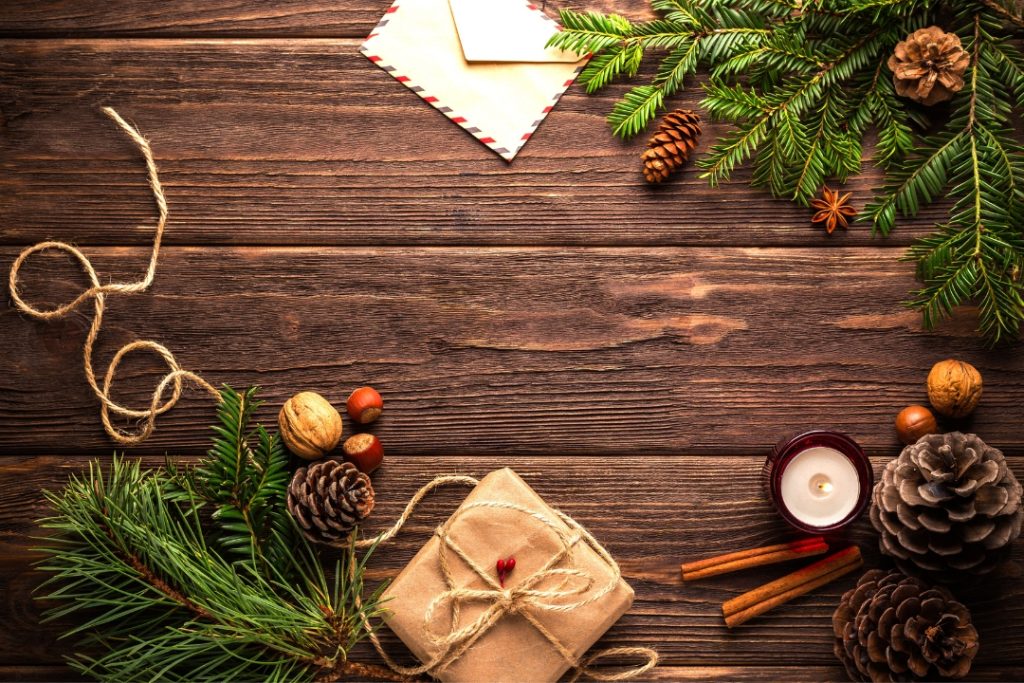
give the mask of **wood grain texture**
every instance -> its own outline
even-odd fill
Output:
[[[442,249],[168,248],[162,251],[155,286],[146,294],[111,297],[98,351],[98,375],[118,347],[132,339],[157,339],[177,353],[180,363],[216,384],[263,385],[268,420],[289,395],[303,388],[319,391],[340,406],[351,389],[369,383],[384,393],[388,410],[376,428],[389,453],[761,453],[788,432],[814,425],[839,427],[879,454],[898,450],[891,422],[900,406],[925,401],[924,380],[931,363],[953,354],[975,363],[986,379],[985,398],[968,427],[1008,453],[1024,453],[1020,423],[1024,394],[1024,358],[1014,346],[987,353],[967,317],[944,327],[942,336],[921,331],[918,315],[899,305],[912,283],[911,267],[887,249]],[[50,324],[30,320],[11,308],[0,311],[0,453],[109,453],[111,445],[100,427],[97,403],[84,381],[79,354],[91,308]],[[192,394],[161,421],[141,452],[201,453],[205,448],[212,403],[202,394]],[[23,294],[42,305],[73,299],[82,281],[65,258],[41,256],[23,270]],[[103,281],[138,278],[149,252],[139,248],[88,248]],[[133,405],[148,405],[158,362],[143,356],[127,364],[113,395]],[[2,248],[0,270],[6,271],[16,251]]]
[[[276,0],[272,2],[248,2],[244,0],[171,0],[155,3],[144,0],[6,0],[0,6],[0,37],[17,37],[50,35],[123,37],[138,36],[238,36],[365,37],[392,0],[331,2],[323,0]],[[645,0],[567,0],[541,3],[552,17],[561,9],[612,11],[637,19],[649,18],[651,13]]]
[[[600,641],[603,646],[650,644],[658,648],[665,665],[708,668],[706,674],[721,679],[733,679],[732,667],[783,667],[794,664],[815,667],[812,675],[841,680],[831,652],[831,616],[841,593],[857,581],[854,575],[800,598],[730,633],[721,621],[721,602],[791,570],[792,566],[765,567],[683,586],[679,574],[679,562],[734,549],[781,541],[793,537],[762,497],[759,475],[762,457],[625,456],[621,457],[438,457],[410,456],[390,457],[374,478],[378,504],[366,533],[386,527],[415,490],[437,473],[481,475],[501,466],[512,466],[541,496],[585,525],[616,558],[637,595],[633,608]],[[39,490],[60,486],[70,472],[80,470],[88,462],[82,457],[43,456],[0,460],[0,477],[9,482],[0,492],[0,528],[4,536],[0,581],[3,586],[0,616],[8,628],[0,633],[0,664],[49,664],[65,645],[55,642],[55,628],[37,626],[38,608],[27,596],[39,577],[28,568],[31,520],[45,513]],[[971,609],[981,636],[980,671],[1024,666],[1024,631],[1013,626],[1024,622],[1024,583],[1020,579],[1024,545],[1018,545],[1012,561],[993,579],[959,596]],[[370,567],[372,581],[394,576],[467,493],[455,487],[432,495],[393,544],[379,550]],[[877,538],[865,520],[835,545],[854,541],[863,549],[868,567],[885,564],[876,550]],[[1024,459],[1014,458],[1011,465],[1018,476],[1024,476]],[[390,633],[385,641],[391,651],[399,647]],[[38,636],[26,643],[20,634],[31,631]],[[885,458],[874,459],[876,472],[884,466]],[[688,676],[697,680],[705,675],[694,669]]]
[[[918,219],[902,222],[890,239],[872,239],[869,226],[861,223],[830,237],[809,223],[810,211],[747,186],[747,171],[713,192],[693,167],[662,187],[647,187],[638,169],[643,138],[626,143],[613,138],[604,118],[625,85],[589,97],[573,86],[516,160],[508,165],[357,52],[358,40],[60,40],[0,41],[0,241],[21,245],[52,237],[67,237],[81,244],[146,244],[154,212],[136,151],[98,110],[108,104],[136,123],[152,142],[171,208],[168,244],[362,245],[801,245],[864,244],[903,247],[944,217],[940,206],[927,209]],[[850,183],[857,207],[866,202],[880,179],[877,169],[865,164],[865,174]],[[672,106],[697,107],[699,88],[690,88]],[[705,150],[725,126],[708,123],[699,149]]]
[[[876,454],[876,471],[898,448],[890,422],[902,405],[924,401],[923,379],[932,362],[951,355],[971,360],[984,373],[987,391],[974,420],[961,424],[1007,452],[1018,477],[1024,476],[1024,364],[1019,345],[988,352],[974,336],[969,315],[930,335],[900,303],[913,286],[911,267],[897,260],[902,249],[944,216],[940,206],[901,224],[890,240],[874,240],[863,224],[829,239],[807,222],[810,212],[747,187],[748,171],[712,193],[693,167],[664,187],[645,187],[637,163],[643,140],[613,140],[603,119],[625,84],[592,98],[572,87],[514,164],[507,165],[356,52],[391,0],[167,0],[5,0],[0,3],[0,271],[5,273],[21,247],[49,237],[84,245],[104,282],[137,279],[148,258],[154,212],[137,152],[98,110],[113,105],[151,139],[170,202],[171,219],[155,285],[149,293],[111,299],[98,350],[100,372],[118,346],[135,339],[157,338],[212,382],[264,386],[261,420],[271,422],[286,396],[308,387],[340,404],[353,386],[372,382],[389,403],[375,430],[388,450],[371,531],[389,522],[417,487],[439,472],[476,474],[510,464],[548,500],[583,522],[615,554],[638,595],[635,607],[603,638],[602,645],[654,645],[664,657],[651,679],[671,681],[843,680],[831,653],[830,614],[853,577],[793,602],[733,633],[723,628],[719,603],[789,570],[781,565],[682,586],[677,565],[683,560],[790,538],[760,493],[758,474],[766,449],[787,432],[812,425],[843,428]],[[35,519],[45,514],[41,493],[111,450],[79,363],[90,308],[54,324],[33,322],[5,305],[0,316],[0,680],[66,680],[59,623],[42,627],[31,592],[41,578],[30,569]],[[983,641],[974,680],[1024,680],[1024,544],[998,578],[961,595],[974,612]],[[207,448],[213,405],[194,393],[160,421],[154,438],[138,454],[196,456]],[[393,576],[465,493],[436,493],[407,531],[373,561],[373,581]],[[34,301],[56,303],[76,295],[84,278],[63,258],[45,258],[26,267],[24,292]],[[131,358],[114,395],[133,405],[145,404],[160,366],[151,358]],[[649,17],[646,0],[570,0],[550,5]],[[880,562],[874,534],[864,522],[850,533],[873,567]],[[860,206],[879,174],[868,167],[849,187]],[[697,107],[698,82],[671,105]],[[701,150],[724,130],[708,124]]]

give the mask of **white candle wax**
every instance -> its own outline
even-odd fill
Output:
[[[816,446],[797,453],[788,463],[782,474],[780,492],[783,504],[796,519],[805,524],[816,527],[825,527],[841,522],[855,509],[860,493],[860,485],[857,470],[847,457],[835,449],[821,446]]]

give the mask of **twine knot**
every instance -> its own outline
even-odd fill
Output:
[[[517,593],[512,590],[507,590],[502,592],[502,595],[499,603],[503,611],[508,614],[516,614],[519,610],[519,602],[518,598],[522,593]]]

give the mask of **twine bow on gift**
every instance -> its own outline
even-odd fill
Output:
[[[615,561],[585,529],[569,516],[555,509],[556,519],[517,504],[504,501],[478,501],[462,507],[434,532],[440,540],[438,548],[439,567],[448,589],[430,601],[424,615],[424,629],[428,639],[438,652],[431,660],[418,667],[404,667],[393,661],[383,649],[374,631],[368,627],[371,641],[388,666],[401,675],[416,676],[426,673],[438,674],[456,661],[503,618],[517,615],[530,623],[574,670],[573,682],[583,676],[600,681],[621,681],[639,676],[657,665],[658,655],[653,649],[640,647],[609,648],[581,660],[554,635],[536,615],[545,612],[571,612],[592,604],[614,591],[621,579],[621,570]],[[449,533],[453,523],[462,515],[474,509],[507,510],[523,514],[544,525],[556,535],[561,547],[537,570],[509,588],[503,587],[495,577],[458,546]],[[426,485],[415,495],[392,527],[374,538],[359,541],[357,545],[365,547],[389,540],[400,530],[419,502],[430,491],[449,482],[476,485],[477,480],[463,476],[438,477]],[[587,544],[611,569],[608,581],[596,587],[594,577],[573,564],[573,551],[579,543]],[[458,557],[488,587],[472,588],[456,586],[451,570],[449,552]],[[612,657],[639,657],[647,660],[641,665],[607,674],[590,668],[596,661]],[[471,623],[459,626],[461,607],[468,603],[483,603],[488,605]],[[446,633],[436,634],[435,613],[446,605],[450,606],[450,630]],[[555,586],[545,587],[545,582],[557,581]]]
[[[429,604],[424,616],[425,631],[432,644],[446,655],[433,670],[440,671],[459,657],[503,617],[518,614],[528,621],[570,663],[575,664],[575,657],[534,615],[531,611],[571,611],[595,602],[614,590],[620,577],[614,571],[612,579],[593,593],[594,578],[576,567],[561,568],[557,565],[570,558],[574,546],[583,539],[580,533],[570,534],[547,517],[516,504],[504,502],[477,502],[463,507],[435,531],[439,539],[439,565],[449,589],[439,595]],[[511,510],[532,517],[551,529],[557,536],[561,547],[542,567],[513,587],[506,589],[456,544],[449,533],[450,527],[458,517],[478,508]],[[449,550],[462,560],[489,588],[479,589],[456,587],[450,569],[448,555]],[[460,605],[468,602],[488,602],[488,607],[470,624],[458,629]],[[435,611],[447,603],[451,605],[452,631],[439,637],[434,631]],[[536,588],[547,579],[562,579],[559,587],[543,590]],[[561,601],[589,593],[587,597],[574,602],[565,603]]]

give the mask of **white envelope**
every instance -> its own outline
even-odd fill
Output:
[[[535,5],[517,0],[447,0],[466,61],[533,62],[557,62],[574,63],[580,61],[580,56],[575,53],[544,47],[558,26]]]
[[[538,7],[523,0],[396,0],[360,48],[362,53],[507,161],[512,160],[583,68],[587,58],[568,52],[544,48],[559,26]]]

